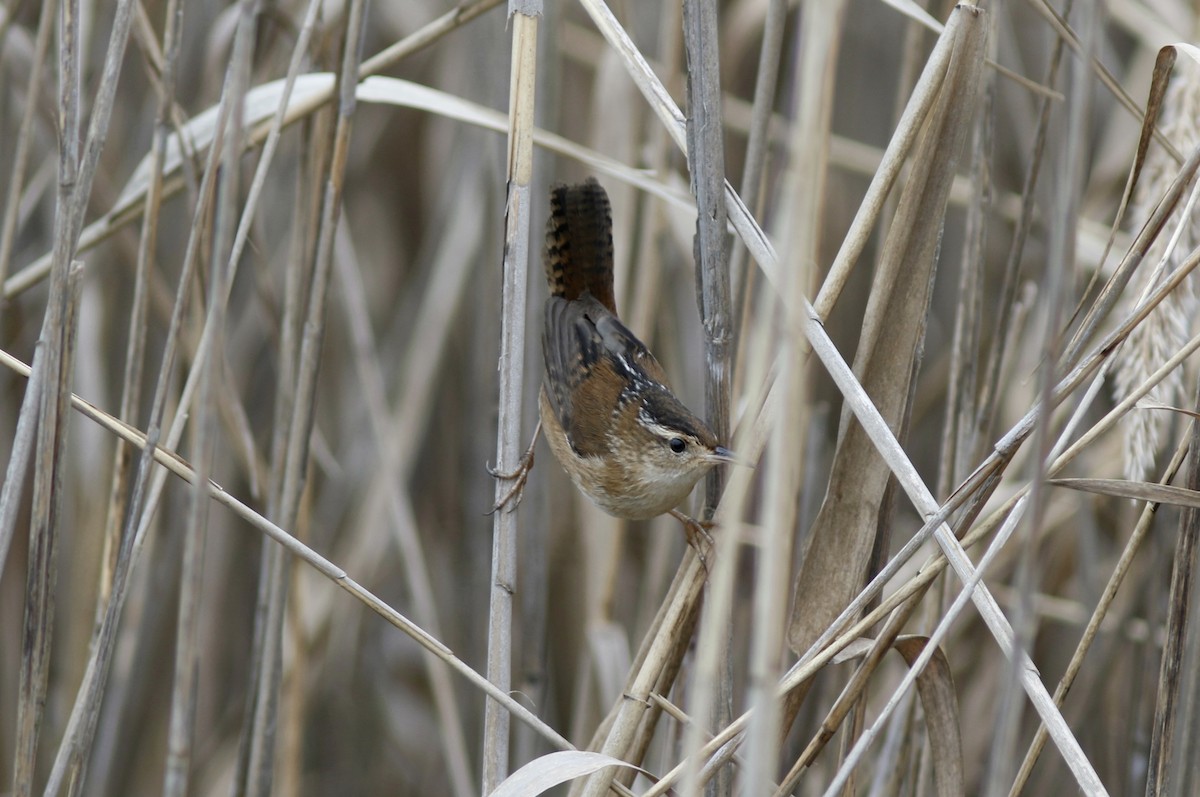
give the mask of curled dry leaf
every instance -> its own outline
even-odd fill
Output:
[[[933,758],[935,787],[939,797],[956,797],[966,792],[958,708],[952,675],[945,652],[939,647],[925,668],[917,677],[917,688],[924,712],[928,737]],[[892,646],[905,660],[911,668],[928,644],[929,637],[920,635],[898,636]],[[833,659],[833,663],[841,663],[866,655],[873,646],[875,640],[860,638],[851,643]]]
[[[523,766],[507,778],[491,793],[490,797],[535,797],[551,788],[611,766],[629,767],[645,773],[641,768],[615,758],[594,752],[582,751],[557,751],[540,757]]]

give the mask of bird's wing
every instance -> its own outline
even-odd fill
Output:
[[[620,324],[605,307],[586,293],[580,300],[568,301],[560,297],[551,297],[546,301],[543,341],[547,391],[552,409],[574,449],[582,456],[602,455],[610,447],[604,430],[626,383],[619,370],[620,366],[598,326],[607,327],[608,320]],[[586,379],[593,380],[589,390],[581,393],[576,389]]]

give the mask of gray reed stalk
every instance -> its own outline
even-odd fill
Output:
[[[292,410],[287,419],[289,426],[277,517],[284,528],[295,528],[307,476],[310,444],[315,416],[317,378],[324,335],[326,306],[337,226],[340,220],[346,161],[357,101],[356,88],[366,17],[363,0],[353,0],[348,7],[342,45],[342,58],[338,76],[338,102],[330,157],[323,175],[320,217],[311,284],[307,286],[307,303],[299,347]],[[255,628],[262,638],[256,642],[262,654],[255,680],[255,701],[245,785],[247,795],[269,796],[276,763],[275,737],[278,724],[278,701],[282,674],[282,641],[291,560],[283,549],[267,545],[264,558],[268,576],[261,596],[266,595],[266,620]],[[285,392],[292,386],[281,385]]]
[[[4,571],[8,551],[15,532],[16,517],[29,465],[36,425],[35,409],[39,402],[44,369],[38,361],[45,356],[40,349],[34,360],[35,377],[30,380],[14,436],[12,450],[0,496],[0,574]],[[0,285],[7,274],[29,147],[32,139],[32,121],[36,104],[29,99],[23,112],[18,134],[13,166],[0,235]],[[51,32],[55,29],[51,22],[58,18],[58,0],[49,0],[42,7],[26,98],[33,98],[40,83]],[[3,313],[5,303],[0,295],[0,317]]]
[[[183,7],[180,0],[169,0],[166,12],[164,38],[165,59],[159,85],[156,120],[152,136],[150,156],[151,170],[146,199],[147,207],[140,233],[122,385],[119,416],[129,422],[137,423],[141,403],[146,344],[150,270],[156,259],[159,215],[163,197],[163,168],[170,129],[170,115],[174,100],[176,73],[181,41]],[[106,520],[96,612],[98,621],[110,596],[113,575],[128,503],[134,448],[119,442],[115,447]]]
[[[1046,147],[1053,105],[1051,97],[1042,96],[1039,101],[1034,138],[1022,182],[1020,214],[1010,240],[992,339],[980,371],[982,379],[974,424],[978,437],[978,443],[968,450],[964,467],[983,455],[979,449],[986,439],[986,432],[993,426],[1001,392],[1001,368],[1007,349],[1008,331],[1012,325],[1024,249],[1030,232],[1033,227],[1036,191]],[[1043,80],[1044,85],[1051,86],[1056,83],[1064,47],[1063,39],[1056,37]],[[1068,13],[1074,0],[1067,0],[1064,7]]]
[[[1197,634],[1194,613],[1194,588],[1197,565],[1197,543],[1200,536],[1200,509],[1190,508],[1182,513],[1174,554],[1168,601],[1169,605],[1166,627],[1166,637],[1161,656],[1157,695],[1149,754],[1149,771],[1146,786],[1146,797],[1154,797],[1179,791],[1181,775],[1189,769],[1175,759],[1176,728],[1186,676],[1183,668],[1187,634]],[[1188,463],[1187,489],[1200,490],[1200,425],[1193,420]],[[1200,412],[1200,384],[1197,390],[1197,407]]]
[[[1083,661],[1094,641],[1141,546],[1152,527],[1159,505],[1152,502],[1146,502],[1092,613],[1053,696],[1056,703],[1061,707],[1069,690],[1082,670]],[[1040,723],[1009,791],[1009,797],[1018,797],[1023,791],[1045,744],[1047,732]],[[1189,450],[1188,439],[1185,435],[1181,440],[1159,483],[1168,485],[1173,479]]]
[[[754,585],[753,616],[747,704],[750,708],[740,789],[746,794],[762,794],[777,789],[773,777],[778,768],[782,706],[777,693],[787,615],[789,573],[803,479],[807,470],[803,464],[810,413],[802,343],[793,334],[777,335],[779,297],[771,290],[752,290],[758,275],[753,271],[742,276],[743,295],[738,307],[744,314],[742,327],[746,336],[737,358],[743,385],[770,387],[773,408],[764,406],[758,423],[772,430],[766,458],[766,491],[762,499]],[[786,247],[792,258],[783,272],[780,294],[784,303],[802,303],[809,276],[807,265],[818,249],[819,214],[810,196],[797,206],[802,169],[808,169],[811,179],[823,183],[812,171],[824,173],[828,144],[827,131],[816,131],[807,143],[800,123],[791,138],[791,167],[785,174],[776,218],[800,219]],[[774,2],[768,8],[755,93],[755,124],[767,124],[778,64],[766,65],[769,51],[777,61],[779,52],[783,20],[772,18],[786,11]],[[758,152],[752,127],[743,195],[755,200],[765,152]],[[728,517],[737,519],[748,497],[749,475],[734,472],[728,494]],[[737,745],[727,744],[713,759],[731,754]],[[812,196],[820,196],[824,189],[813,186]],[[798,151],[802,143],[813,149],[802,154]],[[821,125],[821,120],[808,117],[809,124]],[[826,12],[839,13],[836,7],[824,6]],[[743,444],[739,438],[734,449],[741,452]]]
[[[161,435],[161,425],[177,351],[178,338],[191,282],[199,255],[201,221],[205,216],[213,192],[216,157],[220,149],[218,137],[211,152],[194,213],[175,303],[170,321],[145,439],[150,443],[141,457],[113,569],[108,599],[94,634],[87,664],[46,789],[48,795],[58,794],[64,782],[69,782],[72,794],[78,794],[82,789],[116,640],[117,625],[127,594],[132,566],[141,547],[157,499],[152,488],[148,501],[144,501],[151,472],[152,453]],[[218,115],[218,130],[228,113],[228,103],[223,103]],[[174,432],[176,442],[182,430],[182,417],[177,417]]]
[[[210,504],[210,476],[214,464],[216,441],[215,415],[223,365],[227,301],[232,269],[228,262],[238,212],[236,207],[240,188],[240,163],[245,127],[243,107],[250,80],[253,26],[241,19],[230,60],[229,94],[234,102],[221,147],[221,162],[214,213],[214,231],[210,251],[206,327],[213,330],[212,355],[193,367],[201,374],[196,409],[192,414],[192,445],[196,478],[192,486],[189,509],[184,529],[175,652],[163,787],[165,797],[183,797],[187,794],[192,763],[200,654],[198,649],[203,570]],[[174,35],[174,18],[168,17],[167,35]],[[244,3],[240,12],[248,17],[252,9]]]
[[[524,444],[521,437],[521,399],[523,391],[530,224],[532,205],[533,138],[537,68],[537,31],[542,8],[541,0],[510,0],[508,8],[512,34],[506,186],[505,229],[501,308],[502,322],[499,357],[499,409],[496,456],[498,477],[494,496],[499,503],[516,483],[506,475],[516,472]],[[509,690],[512,677],[513,646],[512,633],[513,597],[516,588],[517,506],[507,506],[494,513],[487,656],[487,676],[498,688]],[[501,706],[488,699],[485,706],[482,773],[482,794],[491,793],[508,772],[510,715]]]
[[[790,100],[796,116],[788,142],[789,162],[782,193],[786,223],[785,256],[776,279],[784,296],[784,316],[807,303],[810,269],[819,259],[833,105],[836,94],[837,65],[847,8],[846,1],[805,5],[800,22],[800,50]],[[798,507],[787,503],[789,494],[798,489],[805,445],[785,438],[798,433],[806,422],[806,414],[801,406],[808,356],[802,341],[790,340],[783,345],[782,383],[784,394],[778,437],[773,441],[768,486],[772,523],[796,524]],[[820,628],[828,618],[826,609],[799,608],[806,597],[801,579],[825,581],[834,600],[856,591],[863,575],[851,556],[834,562],[822,557],[820,566],[813,552],[813,539],[822,520],[819,514],[804,536],[800,569],[794,573],[790,592],[791,608],[785,631],[788,647],[804,649],[809,640],[800,637],[801,614],[812,617],[811,627]],[[796,690],[779,710],[782,735],[790,728],[807,691],[806,687]],[[792,324],[785,320],[784,327],[792,339]],[[821,516],[830,502],[830,492],[823,503]],[[826,283],[834,278],[835,264]],[[829,479],[838,478],[835,469]]]
[[[740,193],[746,200],[748,209],[756,219],[761,215],[764,204],[764,169],[768,161],[771,123],[782,55],[788,5],[786,0],[768,0],[756,73]],[[739,329],[739,348],[735,352],[735,364],[740,362],[741,352],[751,320],[746,312],[751,302],[756,300],[754,296],[758,278],[757,270],[749,266],[747,250],[735,241],[730,257],[730,273],[735,285],[734,309],[735,315],[734,328]],[[741,386],[735,373],[735,392]]]
[[[65,431],[57,412],[62,384],[64,349],[62,335],[67,304],[67,269],[55,268],[52,274],[52,289],[38,346],[46,352],[40,363],[43,375],[43,386],[27,404],[37,420],[32,504],[19,677],[16,738],[14,748],[14,793],[21,796],[31,794],[35,773],[37,745],[44,716],[49,675],[55,604],[55,586],[57,578],[58,523],[61,495],[55,484],[60,480],[59,465]],[[60,144],[60,158],[71,159],[75,148],[65,138]],[[59,180],[59,198],[64,200],[70,189],[70,182]],[[73,173],[73,167],[59,173],[65,177]],[[60,202],[59,207],[66,208],[66,202]]]
[[[282,528],[245,504],[214,482],[209,482],[212,498],[231,511],[235,516],[283,547],[292,555],[301,560],[443,661],[488,697],[502,704],[510,713],[532,728],[556,748],[566,750],[575,749],[566,739],[505,692],[499,689],[453,654],[449,648],[349,577],[345,571]],[[173,474],[189,484],[195,481],[195,473],[190,464],[176,452],[161,446],[151,446],[143,433],[73,394],[71,400],[74,409],[106,430],[143,451],[166,472]],[[22,376],[30,377],[31,367],[0,350],[0,364]]]
[[[308,123],[301,138],[305,155],[295,175],[294,219],[289,244],[294,267],[287,269],[277,358],[278,366],[269,459],[267,515],[286,528],[293,528],[298,511],[292,513],[292,523],[287,522],[286,495],[294,431],[299,432],[296,406],[298,402],[302,319],[318,259],[317,238],[321,223],[321,167],[332,163],[327,114]],[[289,574],[285,572],[288,557],[284,551],[263,540],[250,664],[250,676],[234,778],[240,793],[253,794],[265,785],[269,791],[278,758],[274,740],[280,695],[282,630]],[[257,174],[248,199],[256,199]],[[288,68],[297,66],[298,45]],[[256,206],[248,204],[244,214],[252,214]],[[331,99],[338,88],[337,84],[328,92]],[[346,47],[350,37],[344,34],[342,46]],[[289,86],[285,82],[284,106]],[[299,490],[293,506],[300,501]]]
[[[476,0],[457,6],[364,62],[359,71],[359,79],[376,74],[438,41],[447,34],[467,23],[499,4],[503,0]],[[77,243],[76,252],[83,253],[107,240],[126,225],[138,219],[144,210],[145,190],[144,186],[135,196],[102,216],[83,230]],[[49,274],[51,255],[46,254],[6,280],[0,293],[0,299],[10,299],[39,283]],[[335,87],[330,87],[329,91],[298,109],[290,109],[286,120],[289,124],[312,114],[334,99]],[[270,132],[268,127],[260,126],[252,130],[246,141],[247,148],[258,146]],[[184,186],[179,180],[168,180],[164,187],[163,199],[172,196]]]
[[[16,230],[16,225],[30,149],[33,139],[33,121],[37,103],[33,101],[41,85],[51,34],[54,30],[52,23],[58,16],[58,0],[47,0],[42,6],[37,30],[28,83],[26,87],[26,101],[18,131],[3,217],[0,221],[0,285],[3,285],[8,275]],[[14,15],[10,13],[6,15],[4,28],[12,21]],[[4,302],[0,300],[0,318],[4,311]],[[3,556],[0,554],[0,572],[3,568]],[[2,30],[0,37],[6,36],[8,30]]]
[[[1075,231],[1079,225],[1079,208],[1082,192],[1091,95],[1090,70],[1086,68],[1097,42],[1097,11],[1093,3],[1083,2],[1078,7],[1081,12],[1083,63],[1073,60],[1068,73],[1071,77],[1067,94],[1066,131],[1056,142],[1052,219],[1048,239],[1048,261],[1054,265],[1046,270],[1038,292],[1044,292],[1042,328],[1045,336],[1041,349],[1048,362],[1056,362],[1063,348],[1065,275],[1073,273],[1075,260]],[[1020,597],[1012,617],[1015,644],[1031,651],[1038,623],[1032,607],[1032,594],[1037,588],[1035,569],[1038,543],[1045,520],[1047,498],[1044,478],[1054,434],[1051,418],[1047,415],[1038,422],[1032,441],[1034,461],[1029,517],[1015,541],[1019,548],[1014,587]],[[1001,678],[989,755],[988,775],[984,786],[986,794],[998,797],[1007,793],[1019,764],[1016,758],[1023,704],[1017,682],[1020,675],[1012,668]],[[1038,375],[1038,396],[1040,403],[1048,404],[1057,378],[1051,368],[1043,368]]]
[[[993,150],[994,146],[996,79],[990,70],[983,75],[983,98],[972,129],[969,169],[970,196],[967,207],[950,351],[950,362],[936,484],[938,497],[950,496],[954,486],[967,477],[980,434],[975,424],[979,381],[978,354],[981,344],[988,217],[993,207]],[[906,773],[907,788],[924,788],[935,776],[931,734],[917,734],[916,744],[909,743],[917,719],[911,701],[902,709],[910,714],[907,722],[893,721],[884,750],[885,758],[877,764],[871,793],[879,794],[890,788],[901,788],[894,773]],[[949,606],[951,585],[947,580],[939,580],[933,600],[926,601],[919,629],[935,628],[941,613]],[[910,23],[910,39],[916,43],[916,23]],[[989,37],[988,50],[995,55],[995,37]],[[961,760],[961,729],[955,729]],[[964,763],[959,759],[955,766],[960,774]]]
[[[991,458],[977,469],[972,476],[875,577],[788,672],[779,686],[780,698],[810,678],[847,644],[856,639],[906,601],[919,594],[940,574],[948,562],[941,553],[921,568],[917,575],[883,599],[874,609],[847,630],[837,634],[848,620],[859,613],[895,575],[901,563],[907,560],[927,538],[929,531],[956,510],[979,486],[988,484],[996,467],[1010,460],[1015,446],[1028,437],[1040,408],[1035,408],[1002,438]],[[1051,477],[1059,472],[1095,440],[1107,431],[1168,373],[1200,347],[1200,336],[1196,336],[1189,344],[1057,458],[1047,472]],[[1146,304],[1100,344],[1057,386],[1056,399],[1062,398],[1083,383],[1110,354],[1120,340],[1187,275],[1176,274],[1170,284],[1162,286]],[[1023,498],[1029,489],[1027,485],[975,527],[962,540],[963,547],[970,548],[990,534]],[[706,757],[737,741],[750,719],[749,711],[714,736],[700,751]],[[682,763],[661,779],[645,797],[662,794],[675,782],[682,767]],[[1200,256],[1194,254],[1189,263],[1181,267],[1186,272],[1200,264]],[[1077,657],[1082,659],[1083,651],[1077,651]],[[1110,584],[1113,595],[1117,586]]]
[[[386,521],[399,551],[412,602],[415,621],[434,637],[443,638],[431,576],[436,570],[425,552],[409,491],[396,488],[410,480],[420,448],[398,442],[418,439],[420,424],[428,422],[438,366],[442,362],[455,316],[478,256],[485,220],[482,213],[460,207],[443,237],[430,269],[431,279],[419,303],[418,315],[411,328],[421,330],[401,359],[404,365],[396,382],[402,386],[394,417],[388,414],[386,377],[371,329],[366,285],[351,246],[347,225],[339,226],[338,252],[334,262],[353,342],[354,357],[376,446],[379,469],[371,485],[368,505],[386,504]],[[458,797],[473,794],[474,789],[459,705],[448,670],[433,654],[423,656],[438,715],[440,733],[452,787]],[[362,530],[376,533],[376,523],[363,523]]]
[[[19,686],[14,769],[14,794],[31,795],[36,769],[37,744],[46,706],[55,611],[58,549],[63,492],[62,485],[71,379],[78,315],[77,309],[82,268],[76,260],[67,274],[57,267],[52,271],[50,299],[39,346],[47,352],[43,361],[44,385],[37,393],[38,419],[25,608]]]
[[[71,362],[64,338],[64,326],[72,314],[69,281],[74,245],[72,221],[75,193],[83,184],[80,174],[80,127],[81,113],[80,22],[78,6],[67,2],[61,7],[59,16],[58,161],[51,288],[39,338],[39,348],[44,350],[40,389],[25,398],[21,414],[36,415],[37,421],[26,594],[24,611],[13,770],[13,791],[19,797],[32,794],[37,760],[37,745],[46,707],[54,617],[61,490],[61,460],[65,444],[66,420],[60,410],[71,392],[69,370]]]
[[[718,440],[729,442],[732,371],[733,319],[726,240],[727,218],[724,193],[725,173],[717,13],[715,0],[685,0],[683,4],[684,42],[687,59],[687,156],[691,188],[697,204],[697,228],[693,244],[698,308],[704,337],[706,363],[705,396],[706,418]],[[686,742],[689,749],[698,748],[707,728],[725,726],[732,718],[733,681],[732,644],[732,584],[737,556],[729,556],[720,571],[729,584],[728,601],[710,599],[707,605],[705,623],[712,631],[702,638],[691,695],[693,719]],[[725,466],[717,466],[706,477],[702,518],[711,520],[725,486]],[[732,791],[733,775],[726,767],[705,790],[709,797],[726,797]]]
[[[316,231],[320,225],[320,191],[314,188],[320,184],[320,164],[330,162],[327,114],[306,126],[301,137],[305,157],[296,173],[294,217],[303,222],[291,224],[289,245],[294,267],[287,269],[277,359],[279,371],[273,405],[273,423],[270,447],[267,516],[282,521],[284,484],[296,396],[301,324],[307,285],[312,281],[316,258]],[[273,597],[288,587],[282,572],[285,555],[264,540],[260,564],[250,665],[250,676],[234,778],[239,793],[250,792],[250,782],[259,777],[250,770],[256,767],[273,767],[273,750],[265,754],[261,748],[261,736],[255,725],[259,716],[269,708],[260,707],[260,701],[277,699],[261,681],[275,677],[267,661],[276,655],[268,648],[282,643],[269,629],[281,623],[279,601]],[[275,617],[271,616],[272,606],[278,611]]]

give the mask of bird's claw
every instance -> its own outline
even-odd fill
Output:
[[[503,508],[507,507],[511,502],[513,510],[520,503],[531,470],[534,463],[534,457],[537,434],[540,429],[540,423],[532,441],[518,462],[516,468],[508,472],[489,466],[485,466],[488,472],[493,478],[505,480],[515,480],[514,484],[504,495],[500,497],[486,514],[491,515]]]
[[[672,510],[670,514],[680,521],[683,525],[688,545],[695,550],[701,564],[707,575],[709,571],[707,559],[707,553],[715,549],[715,540],[709,532],[716,524],[711,521],[700,521],[676,510]]]

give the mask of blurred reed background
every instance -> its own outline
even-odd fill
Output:
[[[1200,790],[1195,569],[1195,494],[1147,484],[1200,485],[1190,425],[1198,398],[1184,361],[1196,344],[1190,192],[1197,163],[1195,52],[1159,49],[1197,34],[1196,10],[1183,0],[942,3],[740,0],[716,4],[716,41],[685,57],[710,5],[646,2],[545,3],[542,16],[510,20],[502,3],[9,0],[0,9],[0,359],[0,792],[19,794],[474,795],[523,765],[548,784],[551,761],[581,766],[572,794],[622,793],[871,794],[1192,794]],[[523,442],[532,431],[541,372],[541,242],[548,185],[596,174],[613,198],[620,313],[661,359],[685,403],[709,409],[753,468],[731,468],[706,569],[670,517],[630,526],[602,515],[575,492],[543,445],[516,513],[491,519],[498,422]],[[690,62],[694,93],[719,84],[691,113],[697,131],[724,131],[724,173],[745,204],[723,197],[716,154],[695,155],[710,225],[727,250],[700,269],[717,302],[697,310],[696,213],[682,141]],[[516,528],[510,635],[490,635],[506,608],[494,600],[492,525]],[[528,236],[527,313],[503,303],[507,207],[510,235]],[[511,681],[489,689],[512,728],[483,719],[490,643],[493,661],[512,661]],[[502,317],[508,312],[506,374],[521,397],[519,418],[497,412]],[[638,764],[662,783],[624,768],[583,773],[600,758],[544,758],[567,744]],[[848,416],[873,414],[861,383],[917,468]],[[533,116],[506,121],[512,80],[537,88]],[[940,539],[904,547],[952,495]],[[527,194],[508,186],[529,136],[535,145]],[[955,600],[981,560],[976,604]],[[143,459],[146,435],[168,452]],[[1142,126],[1150,102],[1162,134]]]

